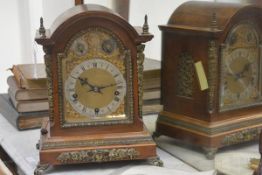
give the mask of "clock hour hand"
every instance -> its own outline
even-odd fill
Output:
[[[239,78],[244,78],[245,77],[244,73],[248,71],[249,71],[251,63],[249,63],[245,65],[243,69],[240,73],[238,73]]]
[[[245,77],[245,74],[243,74],[247,71],[249,71],[250,67],[250,63],[248,64],[246,64],[242,70],[243,71],[241,71],[237,73],[231,73],[231,71],[227,73],[229,75],[234,77],[235,81],[237,81]]]
[[[79,77],[78,80],[79,78],[80,83],[82,86],[85,85],[89,86],[92,90],[93,89],[96,87],[94,85],[90,84],[87,78],[83,78]]]
[[[87,78],[84,78],[78,77],[79,80],[81,85],[84,86],[82,85],[87,85],[91,88],[95,87],[89,83]]]
[[[89,83],[87,78],[83,78],[79,77],[78,79],[79,79],[81,85],[88,85],[90,89],[88,92],[92,92],[101,93],[102,94],[101,90],[99,89],[100,88]]]
[[[241,79],[246,77],[245,72],[249,71],[250,67],[250,63],[248,64],[246,64],[242,70],[243,71],[237,72],[239,73],[233,74],[233,75],[236,81],[237,81]]]

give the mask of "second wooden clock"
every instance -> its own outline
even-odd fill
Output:
[[[159,115],[157,123],[157,134],[164,134],[204,148],[207,152],[207,157],[212,159],[217,149],[226,146],[258,139],[259,134],[262,127],[262,59],[261,55],[262,27],[262,11],[261,7],[249,5],[245,6],[238,4],[203,2],[186,2],[174,11],[169,20],[167,25],[160,26],[162,33],[162,81],[161,85],[162,89],[162,101],[164,109]]]

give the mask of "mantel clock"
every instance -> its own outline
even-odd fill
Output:
[[[262,59],[261,55],[262,19],[262,9],[258,6],[222,3],[204,2],[186,2],[174,11],[169,20],[167,25],[159,26],[162,33],[162,102],[164,109],[159,115],[157,123],[156,136],[163,134],[203,147],[207,152],[207,157],[212,158],[217,149],[221,147],[257,139],[262,125]]]
[[[143,70],[144,48],[144,43],[152,39],[152,35],[148,33],[147,18],[145,18],[145,23],[143,28],[134,28],[127,22],[123,18],[104,7],[96,5],[79,5],[68,10],[56,19],[52,26],[49,30],[45,30],[42,18],[40,28],[36,36],[36,42],[42,45],[45,52],[45,60],[48,84],[50,115],[48,120],[44,122],[41,131],[41,136],[39,145],[40,153],[40,162],[35,172],[39,174],[50,165],[73,164],[77,163],[102,162],[141,159],[150,159],[154,164],[159,164],[156,154],[156,146],[149,133],[145,128],[141,119],[142,74]]]

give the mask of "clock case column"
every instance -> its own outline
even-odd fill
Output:
[[[245,6],[238,4],[203,2],[186,2],[176,9],[169,19],[168,24],[159,26],[162,33],[162,61],[161,84],[161,102],[163,105],[163,110],[159,115],[154,136],[167,135],[187,143],[196,145],[202,147],[206,152],[207,158],[213,159],[217,149],[222,147],[258,139],[260,131],[262,127],[262,120],[261,99],[259,104],[226,111],[220,111],[219,103],[221,76],[221,51],[226,41],[228,35],[234,26],[247,22],[256,24],[261,42],[262,17],[261,8],[256,6]],[[199,79],[206,78],[204,77],[198,77],[194,65],[198,61],[202,62],[208,84],[208,89],[202,91]],[[260,65],[261,63],[261,54],[260,56]],[[261,75],[261,66],[260,68],[260,77]]]

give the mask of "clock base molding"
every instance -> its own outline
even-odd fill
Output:
[[[56,137],[50,137],[50,128],[49,121],[45,120],[43,123],[41,131],[41,138],[38,146],[40,153],[40,159],[39,166],[35,169],[38,173],[45,170],[51,165],[73,164],[86,163],[106,162],[128,160],[139,160],[148,159],[148,161],[155,165],[161,165],[161,162],[158,158],[156,152],[156,145],[151,136],[149,132],[145,129],[142,131],[138,132],[107,134],[100,134],[77,137],[62,136]]]
[[[153,137],[158,137],[162,135],[166,135],[190,144],[195,145],[202,147],[205,152],[208,159],[213,159],[216,152],[220,148],[227,146],[259,139],[260,130],[262,129],[262,113],[247,117],[230,119],[222,121],[213,122],[211,123],[199,120],[182,115],[170,113],[164,111],[159,114],[156,126],[156,130]]]

